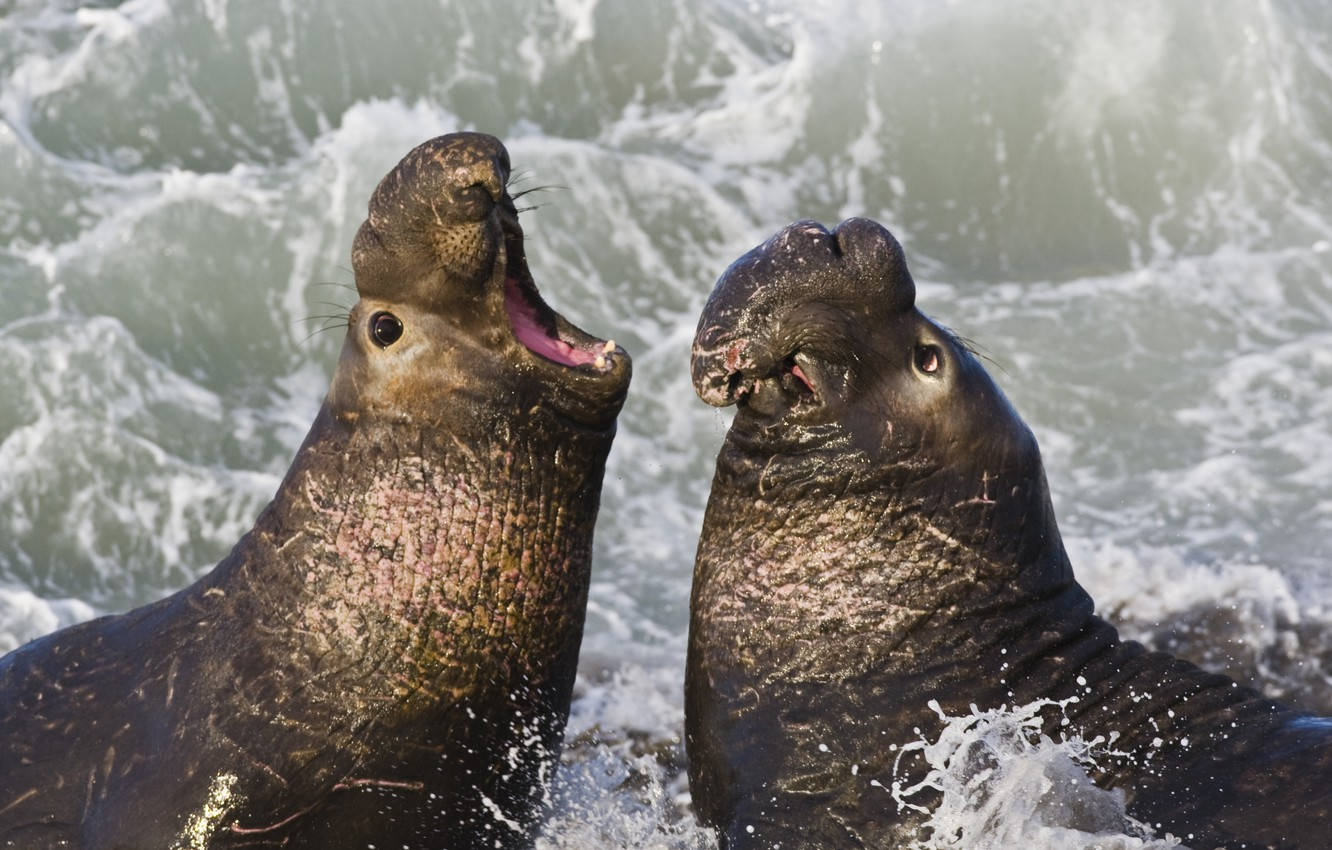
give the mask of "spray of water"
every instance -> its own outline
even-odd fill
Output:
[[[1258,683],[1315,710],[1332,711],[1332,612],[1325,609],[1332,559],[1332,407],[1332,141],[1332,31],[1318,3],[1223,0],[1206,15],[1167,0],[1134,0],[1108,8],[1046,0],[681,0],[643,5],[604,0],[395,3],[391,12],[353,0],[72,3],[14,0],[0,19],[0,650],[79,619],[140,604],[190,580],[222,557],[268,498],[316,410],[340,341],[340,329],[310,335],[311,316],[338,316],[351,238],[375,182],[408,148],[440,132],[473,128],[499,134],[539,191],[524,221],[541,290],[576,324],[616,336],[635,357],[636,376],[606,477],[580,686],[546,847],[698,847],[711,840],[690,826],[681,769],[679,685],[694,545],[725,418],[695,401],[687,379],[688,344],[701,303],[725,264],[791,219],[869,215],[891,226],[908,249],[924,309],[977,341],[1002,368],[1000,382],[1040,438],[1063,531],[1080,575],[1125,632],[1226,671],[1257,670]],[[1086,753],[1074,743],[1031,740],[1020,708],[985,720],[954,719],[960,740],[989,740],[999,769],[973,788],[940,752],[936,842],[993,828],[1028,847],[1167,847],[1109,819],[1103,836],[1078,811],[1115,812],[1114,800],[1029,810],[1045,832],[1009,833],[977,812],[1027,812],[1041,782],[1072,783]]]

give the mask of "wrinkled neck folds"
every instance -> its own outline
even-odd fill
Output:
[[[1035,604],[1067,587],[1075,587],[1050,511],[1042,477],[1008,484],[1003,494],[938,486],[938,474],[926,469],[873,467],[845,468],[833,476],[825,462],[729,453],[729,443],[718,466],[699,551],[695,607],[698,620],[710,627],[750,634],[755,619],[766,618],[795,640],[834,633],[865,642],[869,652],[914,651],[909,639],[934,640],[930,633],[969,629],[993,612],[1000,599],[1012,605]],[[1003,500],[1019,500],[1021,510]]]
[[[734,491],[714,492],[708,510],[699,557],[701,604],[708,616],[752,623],[758,611],[787,628],[818,635],[834,624],[838,631],[879,634],[885,620],[926,616],[944,602],[946,585],[961,581],[977,585],[986,579],[979,569],[949,569],[949,562],[960,559],[961,546],[909,507],[874,494],[839,494],[807,495],[796,504],[786,503],[781,494],[758,497]]]
[[[308,651],[362,659],[403,679],[402,685],[462,693],[517,680],[540,686],[551,670],[568,663],[580,640],[600,482],[610,438],[575,435],[563,441],[510,438],[499,432],[464,442],[447,433],[404,433],[387,427],[361,427],[340,434],[335,426],[306,446],[284,485],[293,516],[279,520],[292,533],[281,545],[296,629],[310,643]]]

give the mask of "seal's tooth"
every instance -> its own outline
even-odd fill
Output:
[[[611,354],[617,348],[616,342],[612,339],[605,341],[605,343],[602,350],[604,354]]]
[[[598,368],[604,368],[606,364],[606,359],[603,355],[598,355],[594,361],[594,365]]]

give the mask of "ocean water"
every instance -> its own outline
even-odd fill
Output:
[[[539,207],[524,215],[533,272],[546,297],[577,324],[621,342],[635,357],[635,379],[607,471],[578,692],[543,848],[710,848],[711,838],[691,823],[679,738],[689,576],[713,463],[729,417],[696,401],[688,382],[688,349],[701,303],[728,262],[792,219],[867,215],[888,224],[906,247],[924,310],[976,342],[1041,442],[1062,530],[1079,576],[1123,632],[1249,681],[1308,709],[1332,714],[1332,15],[1319,0],[1215,0],[1205,10],[1165,0],[1072,5],[1061,0],[405,0],[385,7],[348,0],[90,1],[0,0],[0,651],[77,620],[143,603],[193,580],[230,549],[271,495],[323,397],[341,332],[319,330],[351,302],[350,241],[375,182],[415,143],[460,128],[500,135]],[[1027,706],[951,720],[942,739],[923,743],[945,797],[933,819],[969,847],[1126,848],[1178,846],[1122,819],[1122,801],[1075,782],[1099,744],[1033,738]],[[1009,765],[977,799],[953,756],[983,744]]]

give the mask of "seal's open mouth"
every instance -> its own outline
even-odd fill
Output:
[[[509,259],[505,282],[504,305],[514,337],[530,351],[543,359],[568,367],[589,367],[594,370],[607,371],[612,369],[614,357],[623,354],[613,340],[601,340],[581,331],[549,307],[540,296],[527,271],[521,232],[508,231],[506,239],[507,253]]]
[[[582,343],[572,342],[560,337],[553,312],[544,304],[533,298],[529,287],[511,275],[505,282],[505,306],[515,337],[532,352],[548,360],[571,367],[592,364],[597,368],[607,368],[607,356],[614,353],[616,346],[613,340],[606,341],[599,346],[594,342]]]

